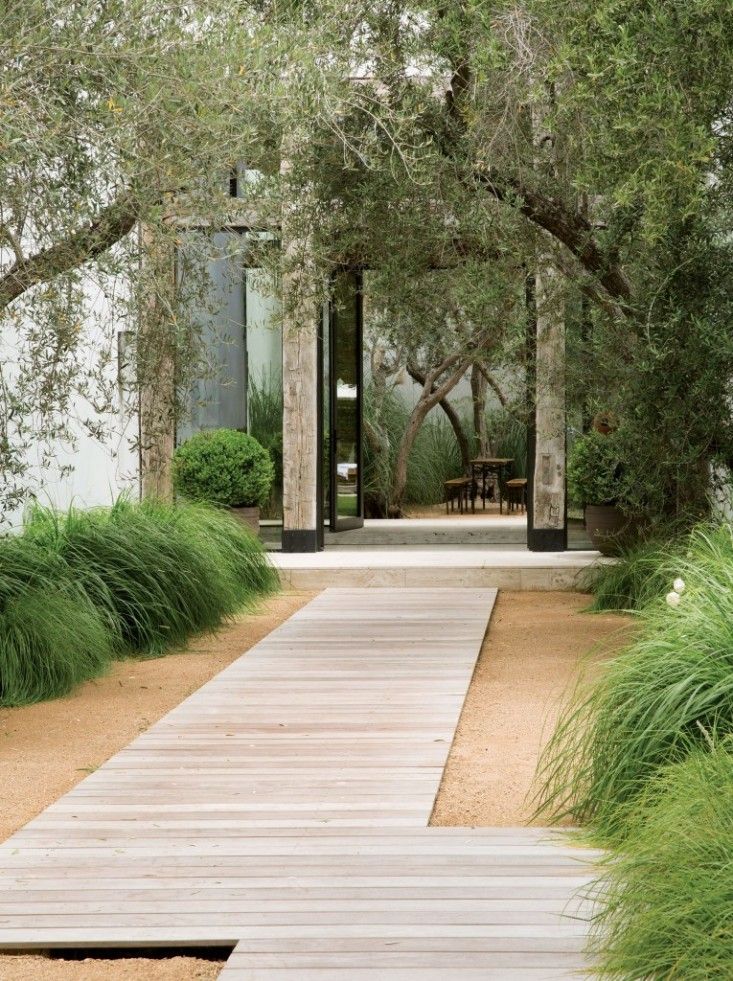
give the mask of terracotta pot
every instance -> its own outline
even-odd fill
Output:
[[[595,548],[599,550],[603,555],[610,556],[617,555],[623,547],[638,529],[638,519],[625,515],[616,505],[587,505],[585,509],[585,524],[586,530]]]
[[[249,527],[255,534],[259,534],[260,524],[260,511],[259,507],[247,507],[242,506],[230,508],[231,513],[236,519]]]

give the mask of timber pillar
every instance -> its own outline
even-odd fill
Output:
[[[533,379],[534,393],[534,421],[530,441],[531,449],[529,490],[531,497],[528,513],[528,548],[533,551],[563,551],[567,549],[566,451],[565,313],[556,271],[548,264],[537,273],[535,280],[536,326]]]
[[[283,343],[283,521],[282,548],[284,552],[314,552],[323,548],[323,526],[321,500],[322,385],[321,380],[322,351],[320,314],[322,310],[322,292],[312,255],[307,198],[294,176],[290,153],[285,153],[281,165],[281,175],[286,192],[282,215],[282,249],[284,266],[282,279]],[[290,136],[288,149],[297,160],[297,134]]]

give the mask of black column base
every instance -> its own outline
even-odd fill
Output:
[[[530,551],[541,552],[555,552],[567,550],[567,531],[565,528],[555,529],[532,529],[528,528],[527,539],[527,546]]]
[[[284,530],[282,534],[282,551],[290,553],[299,552],[317,552],[323,549],[321,539],[317,530],[310,530],[298,529],[296,530]]]

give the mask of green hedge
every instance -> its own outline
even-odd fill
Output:
[[[155,657],[186,642],[194,633],[212,629],[277,586],[277,578],[257,538],[225,511],[202,504],[171,505],[158,502],[135,504],[121,499],[112,508],[83,511],[74,508],[63,514],[37,507],[30,514],[23,534],[0,539],[0,705],[17,705],[57,696],[103,671],[114,657]]]

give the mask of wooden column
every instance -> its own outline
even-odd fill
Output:
[[[536,326],[532,381],[534,388],[534,423],[531,442],[534,449],[530,482],[531,503],[528,509],[528,547],[534,551],[561,551],[567,548],[566,472],[566,394],[565,305],[563,284],[553,258],[552,245],[549,238],[539,241],[534,283],[534,314]],[[538,175],[545,175],[557,182],[563,173],[563,157],[552,129],[551,110],[555,103],[555,86],[539,76],[538,97],[531,110],[532,137],[535,149],[535,165]]]
[[[529,511],[531,518],[528,528],[528,547],[535,551],[563,551],[567,546],[566,497],[566,394],[565,371],[565,314],[558,274],[550,262],[542,263],[535,276],[536,332],[534,367],[534,458],[531,485],[532,499]]]
[[[282,280],[283,338],[283,552],[311,552],[321,549],[323,540],[320,473],[321,463],[321,361],[319,292],[307,228],[307,216],[303,192],[294,180],[291,157],[284,155],[281,167],[286,199],[282,216],[282,242],[284,269]],[[294,153],[295,138],[291,137],[289,151]]]

